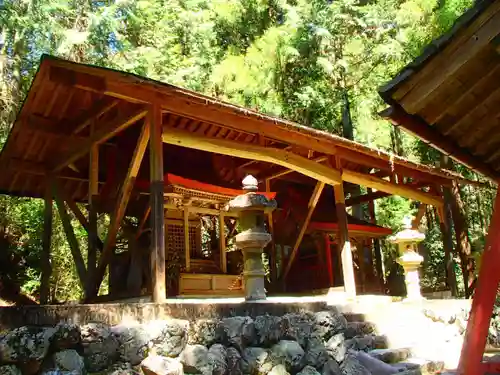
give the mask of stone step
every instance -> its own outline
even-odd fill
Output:
[[[368,352],[369,355],[377,359],[386,363],[394,364],[395,363],[404,361],[408,359],[412,354],[411,349],[407,348],[390,348],[388,349],[375,349]]]
[[[366,317],[365,314],[361,313],[349,312],[345,312],[347,313],[343,313],[344,317],[346,318],[347,322],[362,322],[366,321]]]
[[[347,339],[353,338],[359,336],[363,336],[367,335],[374,334],[376,330],[376,325],[370,322],[358,321],[348,322],[346,329],[344,334]]]
[[[439,361],[429,360],[421,358],[415,357],[411,357],[403,361],[391,365],[400,370],[400,374],[409,375],[415,375],[436,374],[441,372],[444,368],[444,361]]]
[[[345,340],[345,345],[347,349],[351,349],[359,351],[368,351],[376,349],[388,349],[388,341],[386,336],[376,335],[366,335],[364,336],[360,336],[348,339]]]

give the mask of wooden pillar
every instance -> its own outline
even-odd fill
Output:
[[[331,249],[331,244],[330,237],[328,233],[325,233],[324,236],[325,245],[326,263],[327,264],[329,287],[333,287],[334,285],[334,280],[333,263]]]
[[[385,287],[385,283],[383,263],[380,241],[378,238],[373,238],[373,247],[375,258],[375,268],[380,285],[383,291]],[[369,202],[369,211],[370,219],[372,224],[376,224],[375,204],[373,200]],[[368,189],[368,193],[372,193],[372,189]]]
[[[98,194],[99,152],[99,145],[95,145],[91,148],[90,155],[89,184],[88,197],[88,241],[87,270],[87,278],[86,295],[90,297],[92,291],[94,276],[96,270],[97,256],[97,244],[98,240],[97,223],[97,200]]]
[[[224,215],[224,212],[220,211],[219,218],[219,238],[220,260],[220,266],[221,270],[225,275],[227,272],[227,263],[226,242]]]
[[[276,274],[277,276],[277,265],[276,246],[274,237],[275,235],[274,230],[273,213],[269,212],[267,215],[269,228],[269,232],[271,235],[271,240],[270,244],[271,250],[269,262],[271,283],[277,279]],[[266,192],[271,192],[271,180],[266,178],[265,183]]]
[[[485,247],[482,257],[480,270],[464,340],[458,370],[458,374],[465,375],[477,375],[485,373],[481,365],[487,338],[490,322],[497,293],[497,288],[500,281],[500,272],[498,272],[498,264],[500,264],[500,188],[497,193],[492,219],[490,225]]]
[[[354,275],[354,271],[351,248],[348,233],[348,225],[343,186],[342,184],[334,185],[335,201],[338,225],[338,244],[342,262],[342,267],[345,291],[348,297],[356,297],[356,288]]]
[[[190,251],[189,230],[189,210],[187,206],[185,206],[184,209],[183,216],[184,228],[184,232],[185,262],[185,266],[186,272],[190,272]]]
[[[51,181],[48,177],[46,180],[44,203],[44,216],[43,239],[42,263],[42,270],[40,290],[40,304],[46,304],[49,302],[50,286],[50,279],[52,270],[51,265],[51,250],[52,228],[52,222],[53,218],[52,213],[53,207],[52,190]]]
[[[150,129],[150,143],[149,147],[150,155],[150,183],[151,227],[152,228],[151,245],[151,263],[153,298],[154,303],[162,302],[166,299],[165,246],[164,198],[164,179],[162,129],[162,115],[161,106],[154,104],[148,114],[148,118]]]

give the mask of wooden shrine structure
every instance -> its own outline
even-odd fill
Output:
[[[168,295],[238,293],[238,252],[232,252],[231,238],[238,229],[238,219],[223,209],[228,200],[241,192],[241,180],[250,173],[261,182],[260,191],[276,197],[278,208],[269,218],[267,225],[274,238],[268,251],[271,286],[287,284],[307,262],[308,241],[315,241],[316,261],[327,266],[325,286],[341,284],[349,296],[356,295],[356,275],[351,244],[358,242],[358,268],[363,269],[365,248],[376,238],[388,234],[387,229],[376,226],[373,214],[369,222],[356,220],[347,214],[346,207],[368,202],[373,211],[373,200],[392,195],[399,195],[441,209],[443,200],[441,186],[449,186],[455,181],[469,183],[456,173],[418,164],[334,135],[268,116],[184,89],[123,72],[75,63],[45,55],[0,156],[0,193],[46,199],[41,303],[47,303],[51,270],[50,253],[53,199],[57,206],[87,301],[95,301],[109,265],[110,289],[124,292],[151,293],[155,302],[162,302]],[[68,208],[88,232],[88,258],[84,259],[70,221]],[[97,230],[98,216],[103,213],[110,215],[104,238]],[[381,252],[368,250],[366,259],[374,258],[377,274],[381,275]],[[353,184],[366,187],[366,193],[357,197],[351,194]],[[371,273],[362,271],[358,281]]]
[[[500,1],[485,0],[479,1],[457,21],[451,30],[430,44],[421,56],[401,71],[399,75],[380,90],[381,95],[390,106],[382,115],[457,161],[486,176],[498,185],[500,177]],[[500,373],[500,363],[482,362],[491,318],[500,280],[500,197],[498,193],[484,251],[459,365],[458,374],[475,375],[489,373]]]

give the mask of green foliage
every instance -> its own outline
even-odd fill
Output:
[[[380,0],[372,1],[338,0],[334,1],[280,0],[120,0],[113,1],[3,0],[0,13],[0,145],[4,142],[16,113],[28,89],[42,53],[49,53],[73,60],[128,71],[202,92],[270,114],[297,121],[305,125],[342,135],[342,111],[345,107],[345,98],[349,98],[354,139],[367,145],[400,154],[412,160],[434,164],[440,159],[438,154],[410,136],[396,131],[376,114],[383,106],[376,89],[396,74],[401,67],[418,55],[429,41],[451,27],[456,18],[472,4],[472,0]],[[37,295],[39,286],[43,206],[39,200],[0,196],[0,221],[7,234],[9,253],[16,255],[18,267],[11,271],[29,295]],[[82,295],[60,220],[54,219],[52,295],[55,300],[75,299]],[[463,187],[462,195],[467,209],[470,237],[476,249],[481,249],[491,210],[492,193],[490,189]],[[425,283],[430,287],[442,285],[443,255],[442,243],[436,228],[428,224]],[[403,216],[416,211],[410,202],[397,196],[377,201],[378,223],[398,230]],[[86,252],[85,231],[73,220],[82,252]],[[384,244],[387,266],[394,264],[394,255],[390,245]],[[477,178],[472,172],[460,167],[460,172],[471,178]],[[106,217],[101,217],[101,232],[105,231]]]

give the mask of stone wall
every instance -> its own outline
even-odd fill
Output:
[[[88,322],[77,324],[63,322],[52,326],[24,326],[3,332],[0,336],[0,375],[81,375],[88,374],[111,375],[167,375],[172,374],[257,375],[261,374],[340,375],[356,374],[367,375],[371,373],[363,362],[366,358],[357,355],[360,350],[365,351],[385,347],[384,338],[374,335],[372,325],[348,323],[343,315],[333,308],[316,311],[286,312],[281,315],[258,314],[262,306],[256,303],[246,310],[247,314],[240,316],[213,317],[210,313],[203,317],[191,316],[189,320],[166,317],[162,319],[122,322],[112,325],[100,322]],[[285,310],[298,308],[291,305],[274,304],[271,308]],[[399,370],[392,369],[388,374],[395,373]],[[378,361],[370,356],[369,361]],[[321,305],[310,305],[315,309]]]
[[[190,320],[236,316],[247,316],[254,317],[265,314],[276,315],[283,315],[287,313],[306,311],[315,312],[323,310],[327,306],[326,302],[292,303],[257,302],[253,303],[166,303],[162,304],[146,303],[118,303],[79,305],[81,304],[68,305],[4,307],[0,308],[0,329],[6,329],[20,327],[25,325],[40,326],[56,325],[60,322],[66,322],[80,325],[91,322],[99,322],[112,325],[128,320],[133,320],[141,323],[153,320],[164,319],[172,317]]]

